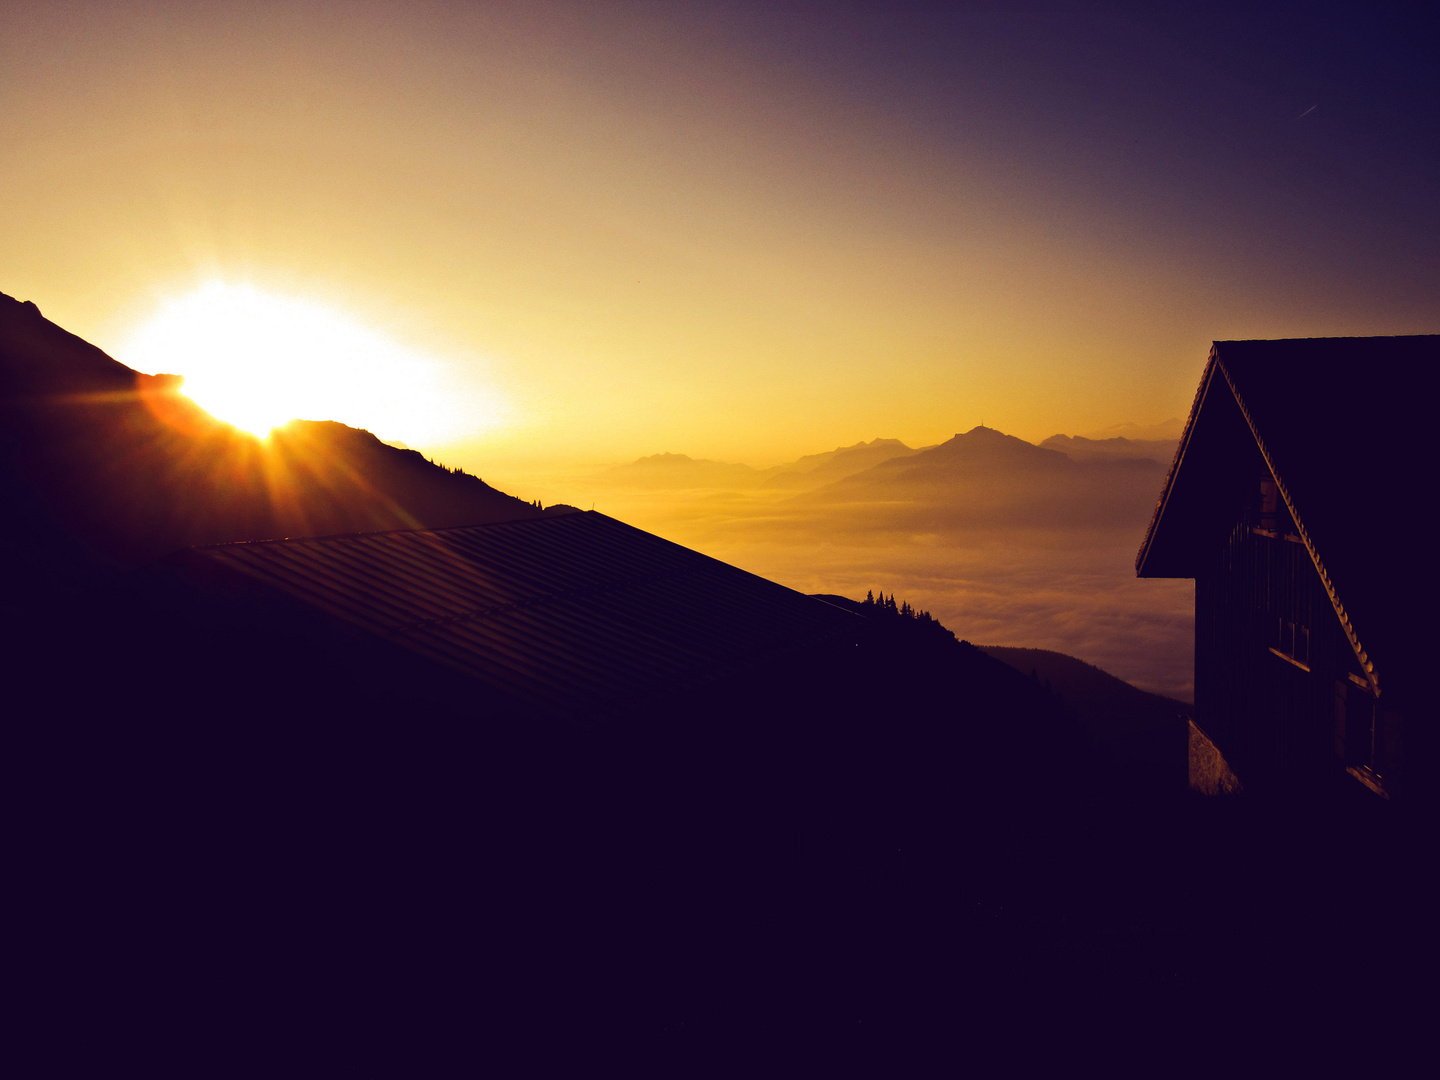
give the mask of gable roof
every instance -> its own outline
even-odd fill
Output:
[[[158,574],[210,596],[235,595],[235,586],[302,606],[353,636],[380,640],[486,687],[488,699],[532,709],[598,712],[663,688],[707,683],[850,630],[863,620],[852,614],[593,511],[445,530],[406,531],[229,544],[188,549],[163,560]]]
[[[1249,489],[1247,469],[1261,464],[1273,477],[1358,659],[1378,691],[1381,678],[1419,683],[1424,655],[1414,632],[1417,604],[1428,606],[1435,592],[1433,577],[1417,566],[1419,543],[1416,515],[1427,494],[1415,481],[1427,473],[1421,440],[1434,410],[1417,377],[1440,365],[1440,335],[1214,342],[1186,427],[1137,559],[1137,574],[1143,577],[1193,577],[1212,541],[1231,527]]]

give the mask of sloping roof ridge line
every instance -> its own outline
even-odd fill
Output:
[[[1276,467],[1270,451],[1258,430],[1249,408],[1223,360],[1218,360],[1218,365],[1294,522],[1297,532],[1310,556],[1359,664],[1369,680],[1372,691],[1377,698],[1380,694],[1380,684],[1373,666],[1355,631],[1353,624],[1343,604],[1290,495],[1288,487]]]
[[[1141,573],[1153,541],[1155,533],[1169,500],[1177,476],[1194,430],[1195,423],[1213,375],[1213,370],[1216,364],[1216,343],[1212,343],[1212,348],[1180,440],[1178,444],[1160,496],[1157,500],[1145,537],[1135,563],[1137,575]]]

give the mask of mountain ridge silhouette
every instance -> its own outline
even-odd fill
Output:
[[[1151,458],[1103,457],[1077,461],[1059,450],[1038,446],[990,428],[979,426],[911,456],[895,458],[792,498],[793,505],[814,509],[852,504],[874,506],[870,519],[906,528],[967,527],[1087,527],[1113,529],[1141,527],[1153,506],[1155,485],[1164,477],[1164,466]]]
[[[832,485],[881,483],[905,476],[913,482],[939,470],[962,468],[1016,469],[1032,473],[1095,465],[1148,471],[1168,466],[1176,447],[1176,440],[1115,438],[1099,439],[1056,434],[1037,444],[981,425],[941,443],[913,449],[899,439],[878,438],[803,456],[792,462],[761,469],[740,463],[693,458],[683,453],[656,453],[610,468],[602,477],[613,483],[656,489],[709,488],[719,490],[793,490],[802,498]]]
[[[830,478],[837,480],[883,463],[913,456],[928,448],[913,449],[900,440],[877,437],[869,442],[859,442],[847,447],[838,447],[832,451],[806,455],[787,465],[777,466],[763,486],[769,488],[815,487],[817,479]]]
[[[1074,460],[1148,459],[1167,466],[1173,458],[1178,444],[1178,439],[1138,439],[1119,436],[1103,439],[1093,439],[1082,436],[1069,436],[1057,434],[1042,441],[1039,446],[1065,453]]]
[[[706,488],[735,490],[764,489],[806,489],[865,470],[892,458],[920,453],[899,440],[878,438],[807,455],[794,461],[762,468],[668,452],[653,454],[609,468],[600,478],[618,485],[656,489]]]
[[[263,441],[209,415],[180,391],[180,376],[137,373],[86,341],[44,318],[37,306],[0,293],[0,502],[11,514],[12,526],[0,542],[9,570],[11,597],[21,601],[87,586],[183,547],[232,541],[480,524],[538,516],[543,510],[491,487],[478,478],[431,463],[416,451],[388,446],[370,433],[333,421],[292,421]]]

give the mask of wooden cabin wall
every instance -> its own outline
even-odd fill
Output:
[[[1275,535],[1262,535],[1257,506],[1252,502],[1196,583],[1196,721],[1249,784],[1323,779],[1370,750],[1366,692],[1346,677],[1360,669],[1304,544],[1286,537],[1283,516]]]

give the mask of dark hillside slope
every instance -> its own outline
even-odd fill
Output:
[[[547,571],[544,603],[514,604],[467,625],[510,627],[550,618],[557,632],[532,644],[517,632],[476,637],[479,658],[504,659],[557,685],[611,643],[663,632],[669,652],[703,657],[775,640],[767,655],[641,686],[622,709],[606,707],[603,694],[570,693],[556,710],[503,701],[444,665],[399,663],[379,636],[363,641],[329,619],[211,589],[185,620],[150,586],[80,624],[90,679],[60,683],[48,706],[73,722],[38,725],[30,775],[45,834],[37,880],[59,882],[57,950],[109,975],[145,964],[191,986],[191,941],[206,942],[204,976],[230,988],[261,986],[282,1001],[307,994],[340,1007],[397,986],[502,1009],[562,986],[598,1009],[620,1004],[662,1028],[693,1027],[737,1006],[803,1021],[886,1008],[898,989],[953,1010],[955,971],[977,979],[1012,966],[1011,942],[994,943],[993,911],[1048,921],[1049,896],[1082,873],[1103,830],[1075,812],[1097,783],[1077,733],[1040,686],[980,651],[904,618],[860,619],[763,581],[725,585],[739,571],[715,566],[711,596],[696,593],[660,559],[583,593]],[[511,532],[623,532],[623,525],[574,518],[518,524]],[[837,631],[807,645],[779,629],[806,609]]]
[[[471,477],[434,466],[416,452],[387,446],[368,433],[330,422],[292,422],[264,442],[213,418],[180,393],[177,377],[139,374],[44,318],[35,306],[0,294],[0,504],[8,520],[0,546],[7,583],[7,603],[24,604],[112,576],[182,547],[238,540],[476,524],[538,516],[540,511]]]
[[[1186,727],[1183,717],[1191,708],[1186,703],[1143,691],[1082,660],[1049,650],[981,645],[981,651],[1034,678],[1056,695],[1090,738],[1118,767],[1142,773],[1146,778],[1178,787],[1185,785]]]

